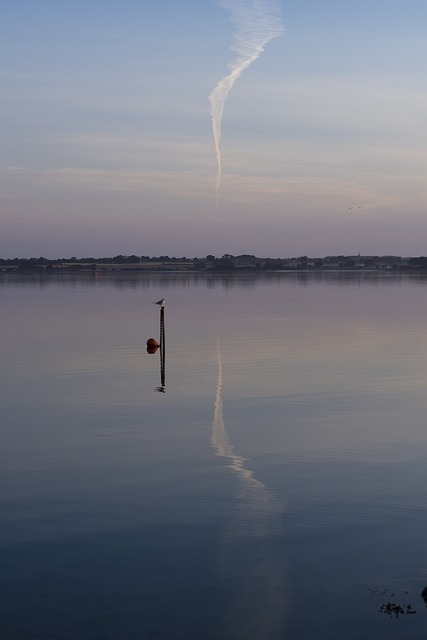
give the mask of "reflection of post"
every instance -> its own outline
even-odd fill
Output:
[[[165,385],[165,322],[164,315],[165,310],[163,305],[160,310],[160,358],[161,386],[164,391]]]

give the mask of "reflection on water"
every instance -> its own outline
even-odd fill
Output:
[[[427,582],[426,534],[427,528],[427,330],[426,277],[371,274],[164,274],[26,278],[0,274],[2,325],[0,384],[1,405],[0,498],[0,639],[86,640],[312,640],[421,640],[427,630],[427,611],[420,596]],[[165,391],[165,349],[156,356],[145,353],[144,342],[159,327],[152,300],[168,297],[168,393],[152,393],[157,384]],[[392,619],[378,611],[395,593],[395,603],[411,603],[418,613]],[[372,591],[378,584],[387,598]],[[214,352],[218,333],[222,344]]]
[[[217,455],[229,461],[229,467],[238,479],[238,487],[236,497],[236,511],[231,523],[223,533],[220,550],[220,567],[222,574],[230,585],[230,609],[225,615],[223,637],[240,638],[259,640],[282,637],[286,605],[286,589],[283,560],[277,552],[275,540],[281,533],[281,515],[284,509],[272,492],[245,466],[246,460],[235,453],[225,427],[222,396],[223,374],[221,352],[219,342],[217,348],[218,372],[212,428],[211,442]]]
[[[77,287],[100,287],[126,289],[167,289],[178,288],[187,289],[192,287],[225,288],[250,288],[267,284],[276,284],[285,283],[301,286],[312,284],[339,285],[344,286],[393,286],[409,281],[424,287],[427,281],[427,274],[388,271],[326,271],[282,271],[266,272],[248,271],[224,273],[194,272],[183,273],[179,272],[116,272],[58,273],[46,271],[34,274],[24,273],[4,273],[0,271],[0,287],[37,287],[42,289],[54,286]]]

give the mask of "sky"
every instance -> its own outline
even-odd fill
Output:
[[[225,102],[221,126],[221,180],[217,197],[217,167],[209,95],[236,59],[233,14],[217,0],[101,0],[16,0],[2,3],[0,11],[0,124],[2,141],[0,159],[0,257],[68,257],[130,255],[198,256],[248,253],[263,257],[322,256],[344,254],[415,256],[427,254],[427,3],[423,0],[279,0],[277,6],[284,32],[267,43],[264,51],[238,77]],[[228,0],[243,17],[254,3],[269,11],[275,0]]]

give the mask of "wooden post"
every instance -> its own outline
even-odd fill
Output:
[[[160,358],[161,380],[161,386],[165,388],[165,320],[164,318],[165,314],[165,310],[163,305],[160,310]]]

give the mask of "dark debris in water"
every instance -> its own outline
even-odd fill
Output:
[[[378,612],[384,613],[390,616],[393,616],[397,618],[401,615],[406,615],[415,614],[416,610],[412,608],[412,604],[399,604],[390,601],[390,602],[381,605]]]
[[[390,600],[396,596],[395,591],[391,592],[385,588],[370,588],[369,591],[374,595],[390,598],[389,601],[380,605],[378,611],[391,617],[397,618],[403,615],[412,615],[416,613],[416,611],[410,603],[403,603]],[[408,591],[402,591],[399,595],[403,596],[408,595]],[[427,599],[427,587],[423,591]]]

